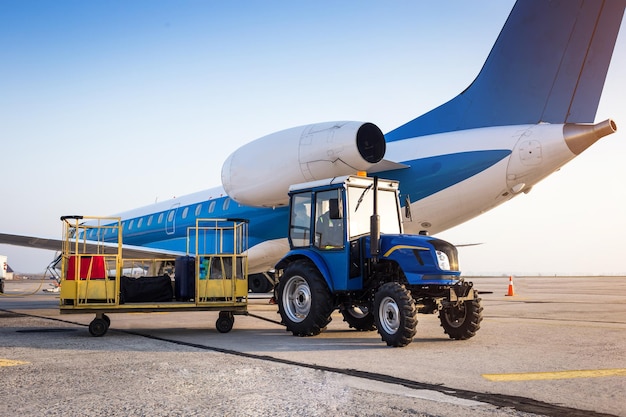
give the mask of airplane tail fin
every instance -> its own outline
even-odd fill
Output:
[[[468,88],[452,100],[386,134],[386,140],[391,141],[437,133],[490,126],[538,123],[538,122],[561,123],[571,122],[590,123],[594,120],[626,4],[624,0],[585,1],[581,0],[524,0],[516,3],[478,76]]]

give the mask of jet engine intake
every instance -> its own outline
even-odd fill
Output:
[[[339,121],[313,124],[280,131],[255,140],[241,147],[231,154],[224,163],[222,169],[222,185],[231,198],[241,204],[262,207],[274,207],[288,204],[288,191],[289,185],[333,177],[353,174],[359,171],[365,171],[384,158],[386,144],[383,133],[376,125],[367,122]]]

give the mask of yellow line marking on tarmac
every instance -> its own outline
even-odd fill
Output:
[[[30,362],[21,361],[4,359],[0,358],[0,367],[16,366],[19,365],[29,364]]]
[[[482,376],[487,380],[499,382],[522,381],[545,380],[570,379],[579,378],[592,378],[618,376],[626,376],[626,369],[600,369],[596,370],[577,370],[567,371],[545,372],[514,373],[502,374],[483,374]]]

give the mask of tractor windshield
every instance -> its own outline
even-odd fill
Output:
[[[374,190],[371,190],[371,185],[367,187],[355,186],[351,186],[347,188],[348,199],[349,227],[350,239],[366,234],[370,233],[370,218],[373,213]],[[391,188],[381,187],[379,183],[378,198],[378,213],[380,216],[380,229],[381,233],[392,234],[397,234],[401,233],[400,220],[398,206],[398,202],[395,190]]]

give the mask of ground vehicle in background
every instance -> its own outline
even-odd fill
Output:
[[[340,310],[346,322],[357,331],[377,330],[388,346],[407,346],[416,334],[417,313],[438,313],[445,333],[454,339],[466,339],[475,335],[482,319],[481,301],[471,282],[464,281],[459,275],[457,250],[452,244],[430,236],[403,234],[397,181],[357,176],[346,176],[290,186],[290,218],[288,235],[290,250],[277,264],[278,284],[275,295],[283,323],[294,335],[307,336],[319,334],[331,320],[331,313],[336,309]]]
[[[6,274],[8,269],[7,256],[0,255],[0,294],[5,292],[4,291],[4,281],[6,278]]]

